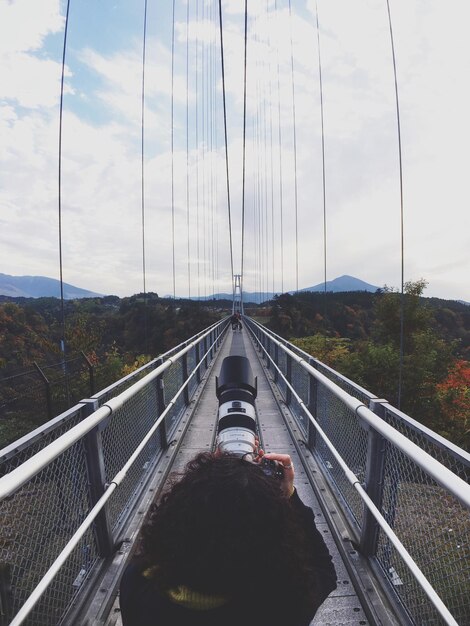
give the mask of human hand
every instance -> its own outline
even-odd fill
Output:
[[[270,453],[264,453],[261,449],[259,452],[259,459],[264,458],[271,460],[277,461],[283,470],[283,477],[281,483],[281,488],[286,497],[291,497],[294,492],[294,479],[295,475],[294,468],[291,458],[288,454]]]

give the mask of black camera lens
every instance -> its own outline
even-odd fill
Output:
[[[218,432],[217,446],[220,451],[252,460],[255,449],[256,427],[255,408],[254,403],[257,393],[257,380],[253,375],[249,361],[245,356],[230,356],[223,359],[219,377],[216,377],[216,395],[219,401]]]

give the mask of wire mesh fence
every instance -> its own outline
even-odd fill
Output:
[[[88,363],[84,357],[80,356],[58,363],[42,365],[40,368],[36,363],[32,370],[0,379],[0,449],[74,405],[82,398],[93,394],[93,378],[89,368]]]
[[[196,353],[202,357],[211,344],[198,336],[193,340],[203,345],[189,348],[188,368],[183,367],[181,357],[171,362],[161,377],[153,376],[145,386],[137,385],[135,392],[127,390],[118,408],[46,466],[11,495],[0,501],[0,596],[1,600],[0,625],[7,624],[25,602],[50,566],[88,514],[107,485],[122,468],[160,416],[164,406],[180,389],[185,377],[197,366]],[[113,545],[125,525],[129,513],[145,487],[163,451],[162,431],[157,429],[142,450],[100,515],[85,533],[24,623],[33,626],[52,626],[60,623],[86,586],[92,571],[103,558],[106,544],[100,536],[99,523],[109,530],[109,544]],[[55,419],[16,449],[12,445],[0,454],[0,474],[5,476],[50,443],[81,422],[100,405],[109,400],[109,389],[102,394],[77,406]],[[181,394],[167,415],[167,426],[175,428],[185,406],[185,395]],[[114,395],[127,388],[148,373],[147,369],[113,386]],[[211,342],[226,330],[224,323],[211,333]],[[202,364],[203,372],[215,351]],[[160,388],[160,377],[165,384]]]
[[[371,447],[375,429],[365,425],[355,411],[349,408],[321,381],[306,382],[312,375],[295,362],[291,366],[291,383],[345,463],[364,487],[378,479],[379,494],[376,504],[387,522],[413,558],[460,626],[470,625],[470,511],[458,501],[452,493],[438,484],[419,466],[390,441],[381,443],[379,459],[375,458]],[[377,420],[383,420],[467,483],[470,481],[470,455],[413,420],[384,401],[377,400],[371,393],[316,360],[313,366],[340,388],[372,409],[377,415]],[[380,530],[371,555],[379,564],[398,601],[408,613],[412,622],[420,626],[440,626],[444,621],[384,532]],[[359,493],[351,484],[322,437],[318,436],[309,439],[328,476],[359,535],[365,527],[365,508]],[[250,328],[260,343],[269,347],[268,351],[285,376],[288,372],[288,356],[282,345],[308,363],[310,357],[294,346],[250,322]],[[277,385],[290,407],[291,411],[306,435],[305,413],[297,400],[287,394],[285,381],[277,381]],[[372,475],[380,467],[380,478]],[[277,340],[278,352],[272,347]],[[271,339],[263,338],[263,334],[269,334]]]
[[[0,504],[0,517],[3,521],[0,530],[0,567],[7,569],[11,588],[7,617],[14,615],[26,600],[43,575],[46,563],[51,563],[69,540],[71,534],[82,522],[90,507],[87,472],[83,442],[78,441],[26,484],[10,498],[3,500]],[[88,572],[98,556],[93,536],[89,533],[68,561],[67,567],[53,581],[48,590],[31,614],[26,623],[37,626],[46,626],[56,623],[79,589],[80,572],[85,568]]]
[[[367,436],[354,412],[349,409],[328,389],[319,383],[317,387],[316,412],[317,421],[342,458],[362,483],[365,481],[366,471],[367,443]],[[342,469],[322,438],[316,437],[316,449],[327,474],[337,488],[353,517],[358,528],[360,528],[363,509],[362,501],[358,493],[347,479]]]
[[[391,526],[459,624],[470,624],[470,517],[468,509],[464,507],[446,490],[439,485],[397,449],[388,445],[382,511]],[[424,626],[444,623],[387,538],[381,532],[377,554],[377,559],[400,599],[411,615],[415,623]]]

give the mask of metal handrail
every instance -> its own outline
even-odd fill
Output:
[[[188,344],[181,350],[143,378],[117,396],[109,400],[96,411],[26,461],[8,474],[0,478],[0,501],[17,491],[22,485],[37,474],[54,460],[95,427],[108,418],[130,398],[150,382],[159,376],[200,341],[211,333],[214,328],[210,327],[206,332],[199,336],[198,341],[194,341]],[[219,324],[225,323],[223,319]]]
[[[147,369],[151,368],[157,363],[161,362],[162,359],[166,360],[169,355],[174,354],[188,345],[188,340],[186,340],[173,347],[166,352],[158,356],[142,366],[122,378],[96,393],[92,397],[92,399],[98,399],[123,383],[137,376]],[[198,339],[207,334],[221,323],[221,321],[217,321],[202,331],[190,338],[194,342]]]
[[[171,400],[166,408],[120,470],[110,481],[105,492],[91,510],[67,543],[11,622],[9,626],[20,626],[24,621],[45,592],[66,561],[98,515],[103,509],[108,501],[127,475],[129,470],[175,404],[177,399],[183,392],[219,339],[218,336],[201,357],[199,362]],[[153,372],[139,381],[132,387],[112,400],[120,400],[113,409],[119,408],[126,401],[172,364],[173,360],[169,359]],[[88,419],[99,413],[99,417],[93,421],[93,425],[88,428],[69,445],[67,437],[74,429],[64,434],[60,439],[65,439],[65,446],[62,451],[66,449],[109,415],[101,416],[101,408],[94,413]],[[175,361],[184,354],[198,342],[193,342],[174,356]],[[214,328],[210,327],[207,332],[198,337],[201,339],[208,335]],[[0,500],[2,499],[1,484],[0,478]],[[60,452],[54,456],[51,460],[60,454]],[[31,462],[35,457],[30,458]]]
[[[470,486],[432,457],[383,420],[377,419],[377,415],[362,403],[348,394],[287,347],[284,342],[279,341],[270,334],[270,339],[312,376],[324,385],[351,410],[418,465],[437,482],[455,496],[466,506],[470,508]],[[348,481],[358,493],[364,503],[402,558],[417,581],[446,623],[452,626],[458,626],[457,622],[426,577],[365,490],[362,483],[345,462],[331,441],[264,346],[258,340],[256,341],[293,395],[310,422],[319,434],[344,473]],[[251,320],[248,327],[253,337],[257,339],[251,325],[255,326],[264,334],[269,335],[262,326]]]
[[[281,342],[271,336],[271,340],[276,344],[294,361],[329,390],[350,409],[419,466],[439,484],[450,492],[465,506],[470,508],[470,485],[457,476],[446,467],[392,426],[381,420],[362,402],[347,393],[304,359],[288,348]],[[265,332],[262,326],[251,320],[261,331]]]
[[[83,408],[83,403],[79,402],[67,410],[28,433],[0,450],[0,461],[5,460],[28,447],[33,442],[39,438],[53,431],[59,426],[66,422]],[[166,360],[169,355],[176,352],[188,344],[186,340],[130,373],[92,395],[90,399],[99,399],[124,383],[129,381],[143,373],[145,370],[153,368],[156,363],[160,363],[162,359]],[[194,341],[198,339],[205,333],[215,329],[221,322],[219,321],[214,323],[206,329],[198,333],[190,339]]]
[[[455,458],[466,465],[470,466],[470,453],[464,450],[452,442],[443,437],[417,421],[387,402],[383,405],[394,412],[392,413],[401,420],[410,428],[424,437],[437,446],[445,450]],[[295,350],[294,355],[297,351],[305,357],[305,362],[313,361],[346,383],[371,400],[376,400],[377,396],[344,375],[340,373],[318,359],[312,356],[297,346],[294,346]],[[250,323],[254,324],[267,336],[271,338],[274,342],[287,348],[287,344],[294,345],[273,331],[250,319]]]

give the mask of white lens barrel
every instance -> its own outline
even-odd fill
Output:
[[[224,403],[219,406],[219,419],[232,414],[242,414],[252,418],[255,421],[255,409],[253,405],[247,402],[241,401],[230,401]]]
[[[255,448],[255,436],[252,431],[241,427],[234,427],[230,428],[227,428],[220,433],[218,437],[218,447],[221,452],[237,456],[253,455]]]

